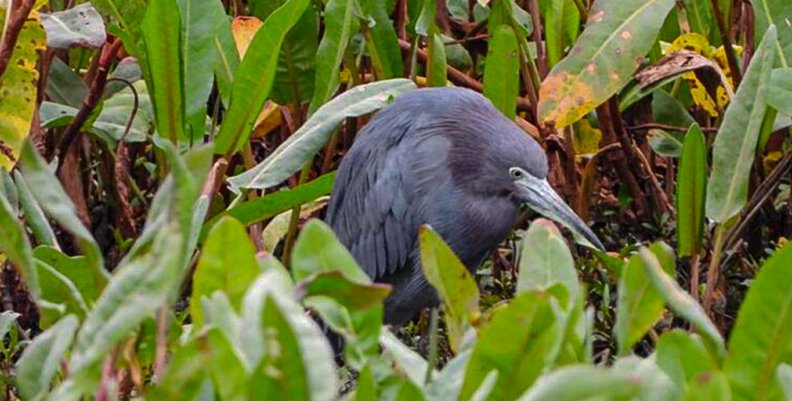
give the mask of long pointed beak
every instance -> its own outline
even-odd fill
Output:
[[[602,244],[597,237],[590,229],[560,197],[549,184],[546,179],[539,179],[528,174],[515,182],[519,189],[520,198],[530,207],[537,212],[561,224],[570,229],[578,242],[584,245],[604,252],[605,250]]]

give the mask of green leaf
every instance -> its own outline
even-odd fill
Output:
[[[442,303],[445,316],[444,318],[451,347],[454,352],[459,352],[462,348],[462,341],[466,331],[470,326],[470,321],[475,318],[479,311],[479,291],[475,281],[466,267],[437,233],[430,226],[424,225],[420,228],[418,238],[419,242],[421,266],[427,281],[435,288]]]
[[[31,246],[24,227],[11,206],[5,196],[0,195],[0,253],[4,254],[13,265],[17,268],[25,284],[35,299],[39,299],[41,295],[38,276],[33,259]]]
[[[207,333],[208,347],[206,347],[206,357],[209,364],[209,369],[215,386],[221,399],[225,401],[243,401],[247,400],[248,387],[248,373],[240,357],[233,344],[233,340],[229,339],[220,329],[214,328]]]
[[[217,21],[216,34],[213,39],[213,47],[216,52],[214,70],[218,90],[223,104],[227,107],[230,103],[233,82],[237,68],[240,62],[240,56],[233,38],[231,27],[231,22],[227,16]]]
[[[4,339],[9,332],[13,329],[16,330],[16,321],[20,314],[12,311],[3,311],[0,315],[0,339]]]
[[[711,12],[711,6],[707,1],[689,0],[683,0],[683,2],[687,18],[692,32],[699,33],[706,37],[709,37],[711,27],[713,22],[713,18]]]
[[[184,68],[183,54],[181,48],[181,18],[176,0],[157,0],[149,3],[144,17],[141,22],[142,34],[145,44],[149,72],[147,82],[154,107],[158,136],[168,139],[173,143],[186,139],[185,129]]]
[[[190,129],[189,138],[203,138],[205,127],[207,100],[212,88],[213,69],[217,54],[213,46],[220,25],[226,18],[225,10],[220,0],[177,0],[181,16],[181,58],[183,70],[184,112]]]
[[[99,298],[94,308],[86,318],[79,332],[75,346],[69,361],[69,377],[54,392],[53,399],[70,399],[76,388],[83,392],[94,389],[100,378],[100,364],[117,344],[124,339],[147,318],[153,317],[157,309],[164,305],[181,283],[182,275],[180,263],[181,255],[181,235],[176,226],[171,225],[162,229],[158,234],[150,251],[133,259],[127,264],[120,267]]]
[[[261,324],[263,329],[265,349],[263,358],[250,379],[250,399],[277,399],[287,393],[290,400],[306,400],[319,401],[336,399],[336,377],[332,351],[323,334],[316,324],[303,314],[302,309],[296,306],[286,307],[286,300],[277,301],[274,297],[268,296],[265,301]]]
[[[340,242],[333,232],[331,228],[321,221],[313,218],[304,225],[295,243],[291,267],[295,280],[303,280],[317,273],[337,271],[341,271],[345,277],[358,284],[370,284],[372,279],[360,268],[352,255]]]
[[[639,64],[638,60],[649,51],[668,13],[674,6],[674,0],[627,0],[616,2],[599,0],[593,5],[586,28],[568,55],[555,66],[541,85],[538,110],[539,118],[543,124],[554,124],[557,129],[567,126],[593,110],[624,86],[631,78]]]
[[[19,198],[19,202],[24,213],[26,222],[30,227],[32,233],[38,244],[58,247],[57,239],[42,210],[38,203],[36,202],[31,193],[27,183],[20,172],[17,169],[14,173],[14,180]]]
[[[498,378],[489,400],[515,400],[534,383],[544,370],[551,367],[559,344],[562,338],[562,322],[558,321],[554,312],[554,298],[547,292],[531,291],[519,294],[505,307],[494,310],[491,321],[481,331],[467,365],[464,382],[460,394],[459,400],[469,400],[492,370],[498,371]]]
[[[208,378],[207,367],[208,363],[202,351],[207,345],[204,339],[200,338],[191,341],[177,349],[172,355],[164,375],[158,385],[147,394],[147,399],[159,401],[198,400],[198,394],[203,392]]]
[[[511,27],[506,25],[499,25],[495,29],[489,42],[484,74],[484,95],[508,118],[513,120],[516,114],[516,104],[519,93],[519,59],[520,55],[517,40]]]
[[[40,246],[34,249],[33,254],[36,259],[49,266],[64,276],[77,288],[80,295],[90,306],[98,298],[103,287],[97,287],[95,282],[90,273],[87,259],[82,256],[71,257],[66,255],[58,249],[47,246]]]
[[[17,372],[16,383],[23,399],[33,400],[40,394],[48,389],[52,380],[59,369],[62,361],[73,340],[79,321],[75,316],[69,315],[62,319],[56,324],[34,338],[30,345],[28,345],[17,363]]]
[[[556,284],[561,284],[566,288],[569,295],[575,297],[581,292],[573,259],[565,240],[554,223],[545,219],[537,219],[532,223],[522,239],[519,261],[519,276],[517,286],[517,293],[529,290],[545,290]]]
[[[331,98],[338,88],[339,82],[339,69],[346,49],[353,31],[353,22],[357,23],[353,18],[354,0],[329,0],[324,11],[324,33],[316,54],[316,70],[314,86],[314,91],[309,110],[309,115],[314,113],[317,109]]]
[[[72,314],[80,318],[84,318],[89,312],[89,306],[82,294],[75,284],[66,276],[53,267],[41,261],[37,261],[36,265],[41,288],[41,295],[42,303],[48,303],[58,305],[58,308],[41,308],[41,317],[39,323],[42,328],[47,328],[54,324],[66,314]]]
[[[725,351],[723,338],[717,328],[708,317],[701,305],[692,298],[687,292],[682,289],[667,271],[666,266],[669,260],[673,261],[672,251],[665,244],[659,243],[652,246],[651,250],[643,247],[638,250],[644,270],[654,288],[660,293],[671,310],[688,321],[692,326],[703,338],[710,352],[719,361]]]
[[[274,49],[279,49],[287,33],[297,22],[309,4],[309,0],[288,0],[265,20],[250,43],[249,49],[236,70],[231,92],[230,104],[222,126],[216,138],[216,153],[228,155],[237,151],[247,142],[254,122],[270,94],[277,67],[279,53]]]
[[[701,251],[703,230],[705,221],[704,208],[706,194],[707,172],[707,148],[704,136],[698,125],[694,123],[686,134],[680,159],[676,190],[676,208],[678,212],[677,220],[678,252],[681,257],[697,255]]]
[[[792,340],[789,333],[792,333],[792,281],[788,280],[792,272],[792,244],[788,243],[773,254],[762,266],[752,283],[738,314],[729,342],[729,351],[724,368],[736,400],[774,400],[782,398],[780,388],[775,378],[776,370],[780,363],[792,364]]]
[[[293,207],[313,201],[322,196],[328,195],[331,191],[335,176],[335,172],[331,172],[306,183],[293,188],[280,190],[249,201],[243,202],[227,210],[211,220],[206,226],[210,227],[223,216],[230,216],[236,218],[245,226],[266,220],[292,209]]]
[[[781,363],[778,368],[776,376],[785,397],[788,399],[792,398],[792,366]]]
[[[91,3],[84,3],[64,11],[50,13],[41,13],[41,22],[47,34],[47,47],[66,49],[75,46],[94,48],[99,48],[104,44],[106,37],[105,27],[102,18]]]
[[[545,45],[547,49],[548,62],[551,67],[558,63],[563,57],[565,48],[573,44],[577,38],[580,24],[580,13],[573,0],[552,0],[550,1],[544,1],[539,3],[541,13],[545,22],[544,26],[545,32]]]
[[[717,363],[708,353],[699,337],[678,329],[663,333],[658,342],[654,353],[657,364],[669,377],[675,383],[682,389],[689,388],[688,383],[698,379],[702,376],[718,369]]]
[[[655,323],[661,316],[664,304],[662,296],[652,284],[643,265],[645,263],[639,254],[633,254],[620,278],[619,285],[616,322],[614,330],[619,348],[619,355],[626,355],[631,349]],[[675,270],[673,256],[669,259],[665,258],[662,265],[662,270],[667,274],[673,275]]]
[[[58,180],[50,170],[41,156],[37,152],[29,141],[22,151],[21,158],[22,162],[21,171],[28,184],[32,194],[39,204],[49,216],[53,218],[65,229],[75,236],[79,245],[84,253],[88,262],[88,269],[93,280],[95,288],[102,289],[107,281],[108,275],[104,268],[104,263],[101,250],[91,234],[74,212],[75,208],[69,197],[64,191]]]
[[[313,96],[316,71],[316,59],[318,47],[319,25],[318,16],[312,7],[308,7],[303,13],[301,18],[291,29],[283,41],[271,95],[272,100],[279,104],[299,104],[304,101],[310,100]]]
[[[46,39],[44,30],[39,20],[38,14],[34,9],[22,25],[16,44],[7,61],[7,67],[0,80],[0,144],[4,150],[0,155],[0,168],[11,170],[19,157],[21,150],[29,133],[36,108],[37,90],[39,75],[37,68],[40,53],[46,49]],[[6,12],[5,5],[18,3],[4,2],[0,9],[0,14],[5,16]]]
[[[54,58],[48,73],[46,87],[46,96],[53,102],[70,106],[73,108],[79,108],[88,91],[88,89],[81,76],[74,72],[68,65],[58,58]]]
[[[790,21],[792,21],[792,4],[785,0],[757,0],[752,3],[755,16],[755,34],[757,38],[763,35],[773,24],[781,31],[778,37],[778,42],[774,43],[776,58],[771,60],[771,65],[774,61],[778,66],[785,68],[792,67],[792,32],[790,29]]]
[[[519,398],[519,401],[558,401],[592,399],[630,399],[638,394],[641,388],[641,382],[632,375],[586,365],[575,365],[562,367],[547,374],[535,385]]]
[[[301,297],[320,296],[329,297],[341,305],[349,310],[363,310],[375,306],[380,305],[390,292],[390,286],[386,284],[364,284],[352,281],[345,276],[341,271],[335,270],[336,271],[321,272],[307,278],[298,284],[298,293]]]
[[[428,362],[419,354],[407,346],[389,330],[382,330],[380,334],[380,343],[383,349],[383,356],[390,360],[396,370],[404,373],[408,379],[418,386],[423,385],[426,376],[426,372],[429,367]],[[437,372],[433,372],[432,377],[436,377]]]
[[[427,84],[431,87],[443,87],[447,86],[447,67],[445,47],[444,41],[442,35],[438,33],[432,33],[429,39],[427,67]]]
[[[415,85],[411,81],[404,79],[381,81],[355,87],[345,92],[323,106],[304,124],[263,161],[246,172],[228,179],[229,185],[237,191],[241,188],[264,189],[277,185],[302,168],[326,142],[332,133],[343,120],[349,117],[356,117],[373,111],[385,106],[391,98],[405,92],[415,89]]]
[[[432,381],[426,385],[426,390],[427,398],[431,400],[444,401],[450,401],[457,400],[463,383],[465,372],[472,350],[468,349],[458,354],[446,364],[438,374],[432,376]]]
[[[144,47],[142,35],[142,23],[146,9],[146,0],[92,0],[91,2],[100,13],[108,17],[116,25],[110,27],[109,31],[122,39],[125,49],[131,54],[137,57],[142,67],[146,65]]]
[[[773,69],[767,95],[767,100],[768,104],[780,112],[788,116],[792,116],[792,67],[786,68]]]
[[[700,401],[723,400],[732,400],[729,384],[723,372],[717,371],[707,372],[703,373],[689,383],[689,390],[682,399],[684,401]]]
[[[719,223],[723,223],[740,212],[747,199],[750,170],[754,160],[757,142],[766,108],[765,103],[775,53],[776,33],[775,27],[771,27],[763,39],[754,56],[733,99],[726,110],[723,122],[713,144],[713,165],[707,188],[706,213],[708,217]]]
[[[395,78],[403,75],[403,65],[398,40],[393,23],[388,17],[389,13],[384,2],[380,0],[359,0],[358,5],[362,20],[360,25],[365,41],[366,48],[371,58],[373,70],[378,80]]]
[[[244,226],[238,220],[228,217],[224,217],[215,224],[209,234],[201,252],[201,256],[194,274],[192,293],[191,315],[195,326],[200,327],[204,321],[201,305],[197,301],[217,291],[222,291],[227,295],[232,305],[238,311],[245,293],[249,285],[261,272],[255,257],[256,250]]]

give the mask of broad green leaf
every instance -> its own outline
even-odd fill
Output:
[[[145,57],[145,53],[142,35],[142,22],[146,9],[147,0],[92,0],[91,2],[101,14],[107,16],[111,20],[113,25],[109,28],[110,32],[122,39],[125,49],[131,54],[137,57],[142,67],[146,65]]]
[[[148,393],[146,399],[150,401],[167,401],[196,400],[208,381],[208,361],[204,354],[204,350],[207,345],[206,339],[197,338],[180,347],[172,354],[165,372],[159,384]]]
[[[61,186],[58,180],[50,170],[43,159],[28,141],[22,150],[21,157],[22,162],[21,171],[28,184],[32,194],[47,214],[54,219],[65,229],[75,236],[80,247],[84,253],[88,262],[89,275],[92,277],[95,288],[102,289],[107,281],[108,275],[104,268],[104,263],[102,253],[98,245],[92,235],[76,215],[74,206],[70,199]]]
[[[23,399],[33,400],[40,394],[48,389],[52,380],[60,367],[63,359],[73,340],[79,321],[75,316],[69,315],[62,319],[56,324],[34,338],[32,342],[28,345],[17,363],[17,372],[16,383]]]
[[[351,281],[339,270],[321,272],[307,278],[302,282],[298,284],[298,293],[300,297],[321,296],[330,298],[349,310],[358,310],[367,309],[374,306],[380,305],[390,292],[390,286],[386,284],[367,284]]]
[[[383,356],[389,359],[394,365],[396,369],[402,372],[415,384],[420,386],[423,385],[426,375],[426,371],[429,367],[428,362],[419,354],[407,346],[389,330],[382,330],[380,334],[380,343],[383,349]],[[437,372],[433,372],[432,377],[436,377]]]
[[[39,59],[39,53],[46,49],[46,39],[44,30],[40,22],[38,12],[33,10],[22,26],[16,45],[10,56],[6,69],[0,79],[0,148],[0,168],[11,169],[20,157],[20,153],[30,130],[36,107],[37,89],[39,74],[37,67]],[[0,7],[0,14],[6,15],[5,4],[17,4],[15,3],[3,3]]]
[[[232,87],[235,74],[240,61],[240,56],[236,46],[232,32],[230,18],[224,17],[219,21],[217,21],[216,33],[212,42],[215,53],[215,64],[213,67],[218,90],[223,104],[227,107],[230,103]]]
[[[627,0],[615,2],[604,0],[594,2],[585,30],[568,55],[555,66],[541,85],[538,112],[540,121],[544,124],[554,124],[557,129],[567,126],[593,110],[624,86],[631,78],[639,64],[639,59],[649,51],[668,13],[674,5],[674,0]]]
[[[16,321],[20,314],[12,311],[3,311],[0,315],[0,339],[4,339],[9,332],[13,329],[16,330]]]
[[[711,6],[708,1],[690,0],[683,0],[686,16],[692,32],[699,33],[705,37],[709,37],[711,26],[712,28],[714,22],[711,11]]]
[[[41,290],[41,304],[45,303],[57,305],[57,308],[41,308],[40,313],[39,325],[43,328],[47,328],[53,325],[66,314],[71,314],[76,316],[81,319],[85,317],[89,312],[89,308],[88,304],[77,286],[66,276],[53,267],[37,259],[36,264]]]
[[[388,17],[390,10],[386,10],[386,3],[380,0],[359,0],[358,5],[362,20],[360,24],[361,30],[365,39],[365,44],[372,62],[372,66],[377,79],[382,80],[403,76],[403,67],[398,39],[392,22]]]
[[[677,314],[687,320],[691,325],[703,338],[711,354],[719,361],[725,351],[724,340],[714,323],[710,320],[700,304],[693,299],[686,291],[682,289],[668,272],[666,266],[669,260],[673,263],[673,256],[671,251],[664,243],[659,243],[652,246],[651,250],[643,247],[638,250],[644,270],[652,285],[662,296],[669,308]]]
[[[685,395],[684,400],[730,400],[728,384],[724,375],[719,369],[718,364],[709,354],[698,336],[677,329],[663,334],[658,342],[654,355],[657,364]]]
[[[88,89],[81,76],[76,73],[63,61],[56,57],[53,60],[48,73],[45,93],[50,101],[64,105],[70,106],[75,109],[80,107],[88,91]]]
[[[765,103],[775,54],[776,30],[772,26],[766,34],[753,57],[734,98],[730,103],[725,113],[724,120],[714,141],[712,155],[713,163],[710,178],[707,186],[706,215],[718,223],[723,223],[740,212],[747,199],[750,170],[754,160],[757,142],[765,113]]]
[[[99,296],[103,287],[97,287],[93,277],[90,274],[88,263],[86,258],[82,256],[77,256],[71,257],[66,255],[58,249],[47,246],[40,246],[34,249],[33,254],[36,259],[57,271],[60,274],[64,276],[77,288],[79,293],[90,306]]]
[[[309,182],[290,189],[286,189],[270,193],[259,198],[241,203],[229,209],[211,220],[206,226],[210,227],[223,216],[232,216],[246,226],[269,219],[291,209],[296,206],[310,202],[331,192],[335,176],[335,171],[317,178]]]
[[[559,401],[593,399],[631,399],[639,393],[641,388],[641,381],[636,379],[634,375],[586,365],[572,365],[557,369],[543,376],[540,380],[517,400],[522,401]]]
[[[220,0],[177,0],[181,18],[181,59],[183,71],[184,112],[191,132],[187,136],[191,138],[203,138],[205,127],[207,100],[212,89],[213,68],[215,64],[217,53],[213,46],[220,25],[226,18],[225,10]]]
[[[236,70],[231,92],[230,104],[219,133],[216,138],[216,153],[227,155],[237,151],[247,142],[254,122],[270,94],[276,72],[279,53],[274,49],[279,49],[288,31],[296,24],[308,5],[309,0],[288,0],[267,18],[252,40],[248,51]]]
[[[39,245],[44,245],[58,247],[57,239],[42,210],[38,203],[36,202],[31,193],[27,183],[20,172],[17,169],[14,173],[14,181],[19,197],[19,202],[24,213],[26,222],[29,226],[34,237]]]
[[[234,348],[233,340],[228,338],[221,330],[214,328],[207,333],[208,347],[206,347],[206,355],[209,365],[209,369],[215,386],[221,399],[225,401],[243,401],[247,400],[248,387],[248,373],[240,357],[241,357]]]
[[[261,272],[255,257],[256,250],[243,225],[235,219],[226,216],[216,223],[210,232],[202,249],[200,258],[194,274],[192,293],[191,315],[195,326],[200,327],[203,323],[203,312],[199,301],[217,291],[222,291],[227,295],[232,305],[238,310],[245,293],[249,285]]]
[[[181,20],[177,0],[157,0],[149,3],[144,17],[141,22],[142,30],[142,36],[144,40],[149,71],[147,82],[150,92],[151,100],[154,107],[157,130],[159,136],[170,140],[174,144],[181,140],[188,139],[185,133],[184,64],[182,49]]]
[[[761,37],[773,24],[779,29],[778,42],[774,43],[775,51],[775,58],[771,60],[771,65],[774,61],[777,66],[785,68],[792,67],[792,27],[789,22],[792,21],[792,3],[785,0],[756,0],[751,3],[753,7],[755,18],[755,37]]]
[[[290,400],[306,400],[319,401],[336,399],[336,375],[332,352],[328,343],[324,339],[324,335],[312,320],[303,314],[303,310],[296,305],[288,306],[289,301],[284,299],[279,301],[272,296],[266,296],[261,323],[265,350],[261,362],[253,372],[250,381],[250,399],[277,399],[287,393]]]
[[[357,22],[353,17],[355,2],[351,0],[329,0],[324,11],[324,33],[316,54],[316,70],[314,86],[314,91],[309,110],[309,115],[314,113],[317,109],[331,98],[338,88],[339,82],[339,72],[341,61]]]
[[[47,43],[48,47],[66,49],[75,46],[98,48],[104,44],[106,37],[104,22],[92,4],[84,3],[64,11],[56,12],[49,14],[41,13],[41,22],[46,31]]]
[[[149,95],[148,88],[142,79],[133,84],[135,91],[126,86],[105,101],[101,111],[91,127],[90,131],[105,140],[110,146],[115,147],[126,131],[125,142],[141,142],[146,141],[153,130],[154,112],[152,101]],[[126,126],[134,109],[136,112],[128,132]],[[138,108],[135,108],[135,100],[137,100]]]
[[[361,371],[357,380],[356,387],[354,391],[353,398],[350,397],[352,401],[376,401],[377,391],[375,378],[372,372],[372,366],[368,363]]]
[[[616,321],[614,330],[619,348],[619,355],[626,355],[631,349],[647,332],[661,316],[664,304],[662,296],[657,289],[653,287],[643,266],[644,262],[638,254],[633,254],[620,278],[618,296]],[[667,274],[673,275],[675,270],[673,255],[670,260],[664,258],[662,266],[663,271]]]
[[[452,350],[457,354],[462,348],[462,341],[466,331],[470,326],[470,321],[475,318],[479,311],[479,291],[475,281],[466,267],[439,235],[430,226],[424,225],[420,228],[418,237],[420,252],[421,266],[426,279],[437,292],[443,306],[445,323]]]
[[[550,368],[555,357],[554,352],[562,338],[562,322],[558,321],[554,312],[554,299],[549,293],[537,291],[519,293],[507,306],[495,310],[491,320],[481,331],[467,365],[464,382],[459,396],[459,400],[469,400],[490,372],[495,369],[498,373],[498,378],[489,400],[511,400],[516,399],[531,386],[544,370]]]
[[[786,68],[773,69],[767,95],[767,100],[768,104],[780,112],[788,116],[792,116],[792,67]]]
[[[117,344],[124,339],[147,318],[153,317],[157,309],[164,305],[181,282],[182,274],[180,263],[181,255],[181,236],[176,226],[170,225],[159,232],[150,251],[133,259],[127,264],[120,267],[97,301],[95,307],[86,318],[78,334],[74,349],[69,361],[70,376],[54,392],[53,399],[72,399],[75,389],[82,392],[90,391],[97,385],[100,378],[100,364]]]
[[[641,388],[638,399],[643,400],[670,401],[678,400],[682,394],[680,389],[676,385],[655,362],[652,358],[641,358],[637,356],[631,355],[616,360],[611,369],[614,373],[618,373],[630,375],[635,381],[639,383]]]
[[[394,80],[381,81],[355,87],[345,92],[323,106],[304,124],[263,161],[246,172],[228,179],[229,185],[237,191],[241,188],[264,189],[277,185],[302,168],[326,142],[332,133],[343,120],[349,117],[356,117],[373,111],[385,106],[391,98],[416,88],[411,81],[404,79],[392,79]]]
[[[457,355],[446,364],[438,374],[432,376],[432,381],[426,385],[426,394],[428,399],[440,401],[449,401],[458,400],[460,391],[463,383],[465,372],[472,350],[468,349]]]
[[[32,253],[32,249],[24,227],[11,206],[5,196],[0,195],[0,254],[4,254],[8,259],[18,270],[25,284],[36,300],[41,296],[38,277]]]
[[[429,39],[427,67],[427,84],[431,87],[443,87],[447,86],[447,67],[445,47],[444,41],[442,35],[438,33],[432,33]]]
[[[678,212],[677,220],[678,252],[681,257],[697,255],[701,251],[703,230],[705,221],[704,210],[707,176],[707,149],[704,136],[698,125],[694,123],[686,134],[679,165],[676,190],[676,208]]]
[[[372,281],[359,266],[349,251],[342,245],[333,232],[326,224],[316,219],[312,219],[304,225],[295,243],[291,267],[295,280],[303,280],[316,273],[329,272],[337,270],[341,271],[345,277],[359,284],[368,284]]]
[[[498,25],[494,31],[488,45],[487,57],[485,61],[484,80],[484,94],[508,119],[514,119],[516,112],[516,104],[519,93],[519,59],[520,55],[517,40],[511,27],[506,25]]]
[[[566,288],[569,295],[575,297],[581,292],[573,259],[565,240],[554,223],[545,219],[537,219],[532,223],[522,239],[519,261],[519,276],[517,286],[517,293],[529,290],[545,290],[556,284],[561,284]]]
[[[547,51],[548,62],[551,67],[558,63],[564,55],[564,51],[566,47],[572,45],[577,38],[580,24],[580,13],[573,0],[552,0],[539,2],[540,10],[545,22],[544,26],[545,32],[545,44]]]
[[[282,45],[276,73],[271,94],[272,100],[279,104],[298,104],[310,100],[313,96],[316,71],[316,59],[318,47],[318,37],[319,23],[317,14],[312,7],[307,7],[298,21],[291,29],[285,38]]]
[[[729,340],[729,351],[724,366],[735,400],[774,400],[782,398],[780,388],[775,378],[776,370],[780,363],[792,364],[792,284],[789,278],[792,273],[792,244],[788,243],[779,249],[764,263],[753,281],[740,309]]]

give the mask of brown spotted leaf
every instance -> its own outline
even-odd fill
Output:
[[[629,81],[643,57],[650,49],[668,13],[674,5],[674,0],[622,0],[618,1],[598,0],[594,5],[585,30],[567,57],[557,64],[541,85],[538,112],[542,124],[554,124],[558,128],[569,125],[597,107],[620,89]]]

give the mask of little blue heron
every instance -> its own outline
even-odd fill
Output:
[[[392,293],[385,301],[384,323],[400,327],[423,308],[437,305],[439,301],[436,293],[426,280],[421,270],[417,240],[419,227],[427,223],[443,238],[472,274],[494,248],[508,236],[517,219],[521,203],[561,223],[590,245],[603,249],[598,239],[553,190],[546,179],[548,168],[545,153],[538,143],[497,110],[488,99],[473,91],[459,88],[420,89],[403,95],[375,115],[360,133],[340,164],[325,219],[372,280],[392,285]]]

